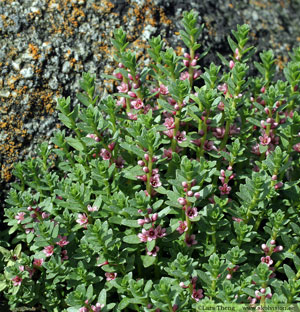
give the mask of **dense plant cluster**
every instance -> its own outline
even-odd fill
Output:
[[[116,93],[100,101],[95,92],[94,77],[84,73],[81,85],[84,92],[78,94],[80,105],[72,106],[70,98],[63,98],[58,101],[59,118],[69,130],[70,136],[63,130],[56,132],[50,145],[46,142],[40,146],[39,156],[16,164],[14,173],[17,178],[10,191],[5,212],[10,238],[1,242],[1,265],[0,286],[12,309],[19,306],[36,307],[50,311],[200,311],[202,306],[209,303],[282,304],[299,302],[300,284],[300,260],[299,255],[300,233],[300,188],[300,117],[299,112],[300,48],[294,50],[284,71],[285,81],[275,80],[276,62],[272,50],[260,53],[261,63],[253,62],[258,74],[253,77],[248,74],[255,48],[247,45],[249,29],[247,25],[239,26],[228,39],[232,54],[229,60],[220,54],[222,65],[210,64],[209,68],[200,69],[199,62],[208,52],[197,53],[201,46],[197,42],[204,26],[197,28],[197,14],[192,11],[184,13],[180,35],[186,47],[185,55],[177,55],[172,48],[166,48],[161,36],[150,39],[148,53],[152,61],[148,64],[139,64],[134,53],[127,49],[126,35],[122,29],[115,31],[113,42],[117,67],[112,77],[116,82]]]

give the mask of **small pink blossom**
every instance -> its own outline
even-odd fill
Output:
[[[179,225],[177,229],[176,230],[181,234],[182,234],[188,230],[188,226],[186,221],[179,221]]]
[[[89,212],[93,212],[98,211],[99,208],[95,206],[91,207],[93,206],[89,205],[88,204],[87,208]]]
[[[117,87],[118,91],[122,93],[127,93],[129,91],[129,87],[128,84],[127,84],[124,82],[122,82],[120,86]]]
[[[147,241],[151,241],[157,239],[157,233],[156,229],[152,227],[153,228],[150,228],[147,232]]]
[[[64,236],[58,235],[58,238],[60,238],[60,241],[55,243],[61,247],[65,246],[69,244],[69,241],[67,241],[67,236]]]
[[[165,236],[166,236],[166,230],[165,228],[161,228],[160,224],[159,226],[156,227],[156,233],[157,237],[161,238]]]
[[[153,175],[155,176],[150,177],[150,183],[152,187],[157,188],[155,187],[160,187],[162,185],[160,179],[160,175],[158,174]]]
[[[159,90],[160,94],[165,95],[169,94],[168,87],[164,86],[166,85],[161,84],[159,88]]]
[[[87,307],[81,307],[79,310],[79,312],[88,312],[89,311]]]
[[[231,189],[232,188],[228,186],[227,183],[225,183],[221,186],[219,186],[219,189],[221,193],[221,195],[228,195],[230,193]]]
[[[271,138],[265,133],[264,135],[259,137],[260,143],[264,146],[269,145],[271,141]]]
[[[44,219],[45,219],[49,217],[51,215],[48,213],[44,212],[43,211],[41,215],[43,220]]]
[[[114,280],[117,276],[117,273],[111,273],[113,272],[109,273],[111,272],[107,272],[105,273],[106,279],[106,281],[110,281]]]
[[[38,259],[34,258],[33,265],[37,267],[41,267],[44,262],[44,259]]]
[[[192,293],[192,298],[197,302],[204,297],[203,294],[203,290],[201,289],[197,290],[195,288]]]
[[[162,132],[170,139],[174,138],[173,137],[173,131],[171,128],[170,130],[166,130]]]
[[[122,106],[120,107],[126,108],[126,99],[123,97],[121,97],[116,103],[117,106]]]
[[[131,103],[132,107],[137,110],[138,110],[144,107],[144,105],[143,101],[139,98],[135,99],[137,100],[131,101]]]
[[[226,83],[225,83],[221,85],[218,85],[217,89],[222,92],[223,92],[223,93],[225,96],[228,91],[228,87]]]
[[[203,73],[202,72],[201,70],[194,70],[193,75],[193,79],[197,79],[199,77],[201,77],[199,76]]]
[[[62,261],[70,259],[69,258],[67,254],[67,250],[62,250],[61,253],[61,257]]]
[[[19,212],[15,217],[16,220],[18,220],[17,224],[18,223],[19,224],[24,220],[25,212]]]
[[[176,128],[175,127],[175,125],[174,118],[172,117],[168,118],[166,118],[164,124],[168,130]]]
[[[17,276],[14,276],[16,277],[12,278],[13,284],[15,286],[20,286],[22,282],[23,279],[21,277]]]
[[[47,257],[51,256],[53,254],[54,250],[54,246],[50,245],[43,248],[45,249],[43,251]]]
[[[127,113],[127,114],[130,120],[137,120],[137,114],[134,114],[130,112]]]
[[[234,221],[239,223],[243,221],[243,219],[235,217],[232,217],[232,221],[233,219]]]
[[[293,148],[296,152],[300,153],[300,143],[298,143],[294,145]]]
[[[261,261],[262,263],[266,263],[268,266],[269,268],[273,263],[273,261],[270,256],[265,256],[267,257],[261,257]]]
[[[193,220],[192,219],[198,216],[198,212],[196,207],[190,208],[192,207],[188,207],[186,210],[186,214],[189,218],[189,219]]]
[[[186,205],[187,202],[185,198],[181,197],[180,196],[177,200],[180,205]]]
[[[151,256],[156,257],[158,252],[160,248],[158,246],[154,246],[156,247],[151,251],[148,251],[147,247],[146,250],[146,251],[149,256]]]
[[[144,229],[142,229],[142,233],[139,233],[138,236],[141,242],[147,242],[148,240],[148,231]]]
[[[104,304],[96,303],[96,305],[92,305],[91,308],[93,312],[101,312],[101,310],[104,306]]]
[[[216,138],[221,139],[224,137],[225,133],[225,127],[218,127],[213,130],[213,134]]]
[[[259,156],[260,155],[261,155],[259,148],[259,144],[257,142],[255,145],[251,147],[251,153],[252,153]]]
[[[215,150],[215,151],[217,150],[216,146],[215,146],[213,141],[209,141],[207,139],[204,143],[204,147],[203,145],[204,150],[209,151]]]
[[[183,132],[178,131],[176,134],[175,140],[176,139],[178,143],[183,143],[181,142],[186,141],[186,131],[181,131]]]
[[[187,235],[185,238],[185,240],[184,240],[187,246],[190,247],[193,245],[197,244],[198,243],[195,239],[195,235],[190,235],[192,236]]]
[[[104,160],[108,160],[111,159],[111,153],[107,150],[103,148],[102,147],[100,154],[100,155]]]
[[[86,214],[78,214],[77,218],[78,217],[79,218],[75,221],[79,224],[85,228],[87,228],[88,220],[88,216],[87,218]]]
[[[185,80],[189,79],[189,72],[187,71],[185,71],[181,73],[180,76],[180,80]]]

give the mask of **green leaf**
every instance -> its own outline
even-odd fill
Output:
[[[141,243],[141,242],[138,236],[136,235],[129,235],[124,237],[123,236],[123,241],[129,244],[137,244]]]
[[[135,154],[141,158],[143,159],[144,158],[144,154],[145,154],[143,150],[138,148],[138,147],[135,146],[127,143],[126,142],[122,142],[121,144],[120,142],[120,146],[129,151]]]
[[[137,220],[132,220],[122,219],[122,220],[121,224],[129,227],[139,228],[140,226],[137,222]]]
[[[147,255],[145,256],[141,256],[143,263],[144,267],[146,268],[154,264],[156,259],[157,258],[153,256],[149,256]]]
[[[75,149],[79,151],[83,151],[84,149],[84,147],[82,143],[77,139],[69,137],[66,137],[65,139],[68,144]]]
[[[289,280],[293,279],[297,276],[296,275],[290,266],[286,264],[283,265],[284,271]]]
[[[156,244],[156,240],[151,240],[153,241],[147,241],[147,243],[146,243],[148,251],[152,251],[154,248]]]
[[[107,297],[105,288],[104,290],[103,288],[99,294],[97,301],[98,302],[101,304],[107,305],[106,304],[106,299]]]
[[[128,297],[126,297],[122,299],[118,306],[118,311],[121,310],[125,309],[130,303],[130,301]]]

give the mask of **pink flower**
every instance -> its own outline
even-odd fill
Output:
[[[251,153],[252,153],[259,156],[261,154],[259,149],[259,145],[257,142],[255,145],[251,147]]]
[[[198,243],[195,239],[195,235],[190,235],[192,236],[187,235],[185,238],[185,240],[184,240],[187,246],[190,247],[193,245],[197,244]]]
[[[118,91],[122,93],[127,93],[129,91],[129,87],[128,84],[127,84],[124,82],[122,82],[120,86],[117,87]]]
[[[204,143],[204,147],[203,145],[204,150],[208,151],[217,150],[217,148],[215,146],[213,141],[209,141],[207,139]]]
[[[184,80],[189,79],[189,72],[187,71],[185,71],[181,73],[180,76],[180,80]]]
[[[192,298],[196,301],[198,302],[198,301],[204,297],[203,294],[203,290],[201,289],[198,290],[194,289],[192,294]]]
[[[111,153],[107,150],[103,148],[102,147],[100,154],[100,155],[104,160],[108,160],[111,159]]]
[[[183,143],[181,142],[186,141],[186,131],[181,131],[183,132],[178,131],[176,134],[175,140],[176,139],[178,143]]]
[[[213,131],[213,134],[216,138],[221,139],[224,137],[225,133],[225,127],[217,127],[219,128],[215,128]]]
[[[123,168],[125,163],[125,160],[121,157],[123,156],[118,156],[116,160],[114,161],[116,165],[117,168]]]
[[[20,286],[22,282],[23,279],[21,277],[17,276],[14,276],[16,277],[12,278],[13,284],[15,286]]]
[[[142,233],[139,233],[138,236],[139,237],[141,242],[147,242],[148,240],[148,231],[147,231],[144,229],[142,229]]]
[[[240,132],[240,128],[233,124],[234,125],[230,125],[229,135],[239,134]]]
[[[265,256],[267,257],[261,257],[261,261],[262,263],[266,263],[268,266],[269,268],[273,263],[273,261],[270,256]]]
[[[160,94],[165,95],[167,95],[169,93],[168,89],[169,88],[164,85],[162,83],[159,88],[159,90]]]
[[[89,311],[87,307],[81,307],[79,310],[79,312],[88,312]]]
[[[165,157],[169,159],[167,160],[171,160],[172,158],[172,149],[170,148],[168,149],[164,149],[163,155],[164,159]]]
[[[219,186],[219,189],[221,193],[221,195],[226,195],[226,194],[228,195],[230,193],[231,189],[232,188],[228,186],[227,183],[224,183],[223,186]]]
[[[93,212],[98,211],[98,207],[94,206],[93,207],[90,205],[88,205],[87,208],[89,212]]]
[[[300,143],[298,143],[294,145],[293,148],[296,152],[300,153]]]
[[[150,183],[152,187],[157,188],[155,187],[160,187],[162,185],[160,179],[160,175],[158,174],[156,174],[150,178]]]
[[[44,212],[43,211],[41,215],[43,219],[45,219],[49,217],[51,215],[48,213]]]
[[[87,228],[88,220],[88,216],[87,218],[86,214],[78,214],[78,219],[75,221],[85,228]]]
[[[117,273],[111,273],[107,272],[105,273],[106,279],[106,281],[110,281],[113,280],[117,277]]]
[[[95,312],[101,312],[101,310],[104,306],[104,304],[96,303],[95,307],[93,304],[91,307],[92,311]]]
[[[166,236],[166,230],[165,228],[161,228],[160,224],[158,227],[157,225],[156,232],[157,237],[161,238],[165,236]]]
[[[173,131],[171,128],[170,130],[166,130],[162,132],[169,138],[172,139],[173,137]]]
[[[164,124],[167,128],[167,129],[171,130],[169,129],[173,129],[175,128],[175,124],[174,119],[173,117],[169,117],[171,118],[166,118]]]
[[[116,103],[117,106],[123,106],[121,107],[126,108],[126,99],[123,97],[121,97]]]
[[[131,104],[133,108],[138,110],[139,109],[143,108],[144,106],[144,105],[143,101],[139,98],[135,99],[137,100],[131,101]]]
[[[192,207],[188,207],[186,210],[186,214],[189,218],[189,219],[193,220],[192,219],[198,216],[198,212],[196,207],[190,208]]]
[[[25,212],[19,212],[15,217],[16,220],[18,220],[17,224],[18,223],[19,224],[24,220]]]
[[[158,252],[160,248],[158,246],[154,246],[156,247],[151,251],[148,251],[147,247],[146,250],[146,251],[149,256],[157,257],[155,256],[157,256],[157,252]]]
[[[239,223],[243,221],[241,218],[233,217],[232,216],[232,220],[233,220]]]
[[[259,139],[262,145],[264,146],[269,145],[270,141],[271,143],[271,138],[265,133],[264,135],[259,137]]]
[[[193,79],[197,79],[199,77],[201,77],[199,76],[203,73],[202,72],[201,70],[194,70],[193,77]]]
[[[147,241],[151,241],[156,239],[157,237],[157,233],[156,229],[152,227],[153,228],[150,228],[147,232]]]
[[[63,237],[60,235],[58,235],[58,238],[60,238],[60,241],[55,244],[59,245],[61,247],[65,246],[69,244],[69,241],[67,241],[67,236],[63,236]]]
[[[187,202],[185,198],[181,197],[180,196],[177,200],[180,205],[185,205]]]
[[[47,257],[49,257],[53,254],[54,250],[54,246],[50,245],[43,248],[45,249],[43,251]]]
[[[218,85],[217,89],[222,92],[223,92],[223,93],[225,96],[228,91],[228,87],[226,83],[225,83],[221,85]]]
[[[127,113],[127,114],[130,120],[137,120],[137,114],[134,114],[130,112]]]
[[[38,259],[34,258],[33,265],[37,267],[41,267],[44,262],[44,259]]]
[[[181,234],[182,234],[188,230],[187,222],[185,221],[179,221],[179,225],[177,229],[176,230]]]
[[[68,259],[69,258],[67,254],[67,250],[62,250],[61,253],[61,260],[63,261]]]

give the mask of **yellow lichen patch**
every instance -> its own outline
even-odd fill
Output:
[[[34,44],[30,43],[29,44],[29,53],[31,54],[32,58],[37,60],[38,59],[42,56],[38,54],[38,46],[37,48]]]

